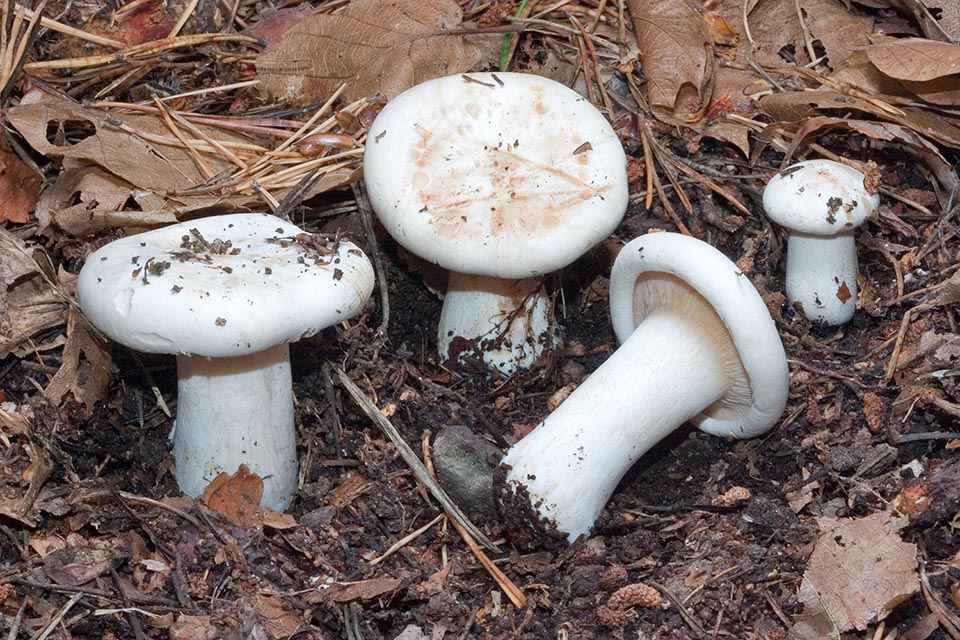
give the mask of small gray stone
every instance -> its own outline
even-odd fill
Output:
[[[500,456],[500,450],[464,425],[448,425],[436,436],[433,446],[433,460],[439,482],[457,504],[471,517],[496,517],[496,509],[493,497],[493,475],[496,461]]]

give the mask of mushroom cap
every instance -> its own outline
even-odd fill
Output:
[[[785,353],[774,323],[764,302],[749,280],[738,267],[719,251],[706,243],[681,234],[661,232],[644,235],[626,244],[615,261],[610,280],[610,300],[612,324],[618,339],[624,342],[649,313],[657,308],[685,307],[670,298],[677,296],[699,295],[710,305],[723,322],[741,361],[726,368],[735,377],[727,394],[690,421],[702,430],[718,436],[746,438],[761,434],[774,425],[786,406],[789,374]],[[649,278],[656,275],[669,276],[664,278]],[[683,286],[672,285],[676,281],[682,282]]]
[[[567,266],[614,230],[626,210],[628,195],[625,152],[611,125],[589,101],[560,83],[535,75],[515,73],[474,73],[444,77],[418,84],[394,98],[382,110],[368,132],[364,158],[364,177],[371,204],[389,233],[407,249],[452,271],[503,278],[526,278]]]
[[[879,205],[879,195],[869,193],[864,186],[864,174],[851,167],[834,161],[818,159],[801,162],[790,166],[777,174],[768,183],[763,194],[763,205],[768,217],[778,224],[788,229],[815,235],[832,235],[858,227]]]
[[[253,213],[216,216],[182,223],[122,238],[106,245],[88,257],[78,279],[77,294],[81,308],[90,321],[113,340],[138,351],[220,357],[248,355],[286,342],[294,342],[358,313],[371,292],[374,280],[372,265],[360,249],[348,241],[326,241],[320,236],[308,236],[319,242],[312,247],[295,239],[303,230],[272,215]],[[228,240],[230,246],[218,252]]]

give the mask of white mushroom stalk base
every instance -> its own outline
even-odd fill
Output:
[[[460,361],[463,356],[479,355],[488,366],[509,376],[518,369],[531,368],[543,351],[555,344],[556,336],[553,326],[551,300],[545,293],[541,277],[514,280],[450,272],[447,291],[442,308],[438,331],[438,349],[441,361]]]
[[[173,452],[176,463],[176,478],[181,491],[190,496],[198,496],[220,472],[235,473],[242,463],[263,479],[264,489],[261,505],[282,511],[288,507],[296,490],[298,477],[292,385],[288,344],[282,345],[246,356],[208,359],[196,356],[178,356],[178,407],[173,442]]]
[[[717,329],[726,334],[718,317],[715,324],[689,320],[691,315],[657,311],[647,316],[620,348],[536,428],[509,450],[500,465],[508,471],[501,492],[511,492],[518,497],[526,493],[538,523],[519,523],[522,528],[564,533],[569,543],[588,533],[623,476],[642,455],[677,428],[724,396],[731,385],[730,372],[725,369],[724,346],[718,347]],[[502,505],[511,501],[500,494]]]
[[[812,321],[838,325],[848,322],[854,316],[858,291],[857,279],[858,267],[853,230],[832,236],[822,236],[792,231],[788,237],[785,285],[786,294],[791,304],[799,303],[805,316]]]

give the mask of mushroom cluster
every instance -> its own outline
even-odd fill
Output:
[[[105,245],[88,257],[78,279],[77,295],[82,310],[91,323],[114,341],[141,352],[177,354],[178,402],[173,441],[177,482],[184,493],[196,497],[219,472],[233,472],[243,463],[264,479],[263,505],[283,511],[290,503],[297,486],[298,471],[289,344],[357,314],[372,291],[374,272],[364,252],[350,242],[314,236],[273,215],[237,214],[210,217],[126,237]]]
[[[371,126],[364,154],[364,177],[371,204],[389,234],[408,250],[449,270],[449,281],[437,333],[441,362],[451,364],[474,355],[504,375],[531,366],[558,338],[543,275],[568,265],[615,230],[626,210],[628,191],[624,150],[610,124],[586,99],[566,87],[540,76],[511,73],[475,73],[440,78],[417,85],[388,102]],[[234,214],[183,223],[114,241],[90,255],[80,273],[77,291],[83,313],[107,336],[135,350],[178,355],[178,409],[173,438],[177,482],[186,494],[197,496],[217,474],[245,464],[264,479],[263,505],[284,510],[292,501],[298,478],[289,344],[357,314],[371,293],[375,274],[363,251],[347,241],[308,234],[288,222],[266,214]],[[741,270],[718,250],[698,239],[662,231],[633,239],[617,255],[610,277],[611,320],[621,346],[528,435],[507,450],[494,476],[496,498],[509,529],[519,543],[569,543],[589,534],[621,479],[640,457],[685,422],[716,436],[749,439],[774,426],[786,406],[789,374],[784,349],[766,304]],[[833,324],[848,321],[855,307],[857,266],[852,232],[878,205],[877,197],[866,190],[862,174],[837,162],[802,161],[773,177],[763,195],[766,214],[789,230],[786,286],[788,296],[811,320]]]
[[[611,125],[589,101],[560,83],[535,75],[515,73],[473,73],[428,80],[396,96],[384,107],[370,128],[364,155],[364,178],[372,207],[388,232],[406,249],[449,270],[449,281],[439,323],[438,346],[441,361],[455,363],[464,356],[476,355],[493,368],[506,374],[532,366],[541,353],[556,342],[551,301],[544,291],[543,275],[568,265],[615,230],[627,207],[626,153]]]

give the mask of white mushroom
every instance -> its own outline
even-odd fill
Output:
[[[710,434],[739,438],[753,437],[769,429],[781,415],[787,400],[788,370],[783,347],[765,304],[745,275],[719,251],[696,239],[673,233],[654,233],[633,240],[622,249],[615,262],[610,281],[611,317],[621,347],[532,432],[509,449],[498,471],[498,497],[509,528],[569,542],[588,533],[622,477],[645,452],[687,421]]]
[[[627,202],[626,156],[615,132],[603,116],[583,97],[555,81],[533,75],[510,73],[478,73],[440,78],[419,84],[389,101],[370,128],[364,156],[364,176],[371,203],[388,232],[408,250],[451,271],[438,332],[440,359],[456,361],[462,354],[479,354],[488,365],[508,374],[519,368],[528,368],[556,339],[550,301],[544,292],[542,275],[568,265],[612,232],[623,216]]]
[[[196,497],[219,472],[234,472],[243,463],[265,480],[261,504],[281,511],[290,504],[298,482],[292,385],[288,344],[316,333],[359,312],[373,288],[373,270],[365,255],[353,244],[305,234],[301,229],[272,215],[238,214],[205,218],[119,239],[102,247],[88,258],[79,275],[77,293],[81,308],[91,323],[120,344],[143,352],[177,354],[178,408],[173,438],[177,482],[184,493]]]
[[[854,231],[879,205],[879,197],[865,189],[863,173],[846,165],[828,160],[811,160],[792,165],[772,178],[764,190],[763,204],[768,217],[788,230],[785,287],[788,301],[801,307],[803,314],[812,321],[835,325],[843,324],[851,319],[855,311],[858,290],[857,279],[858,269]]]

